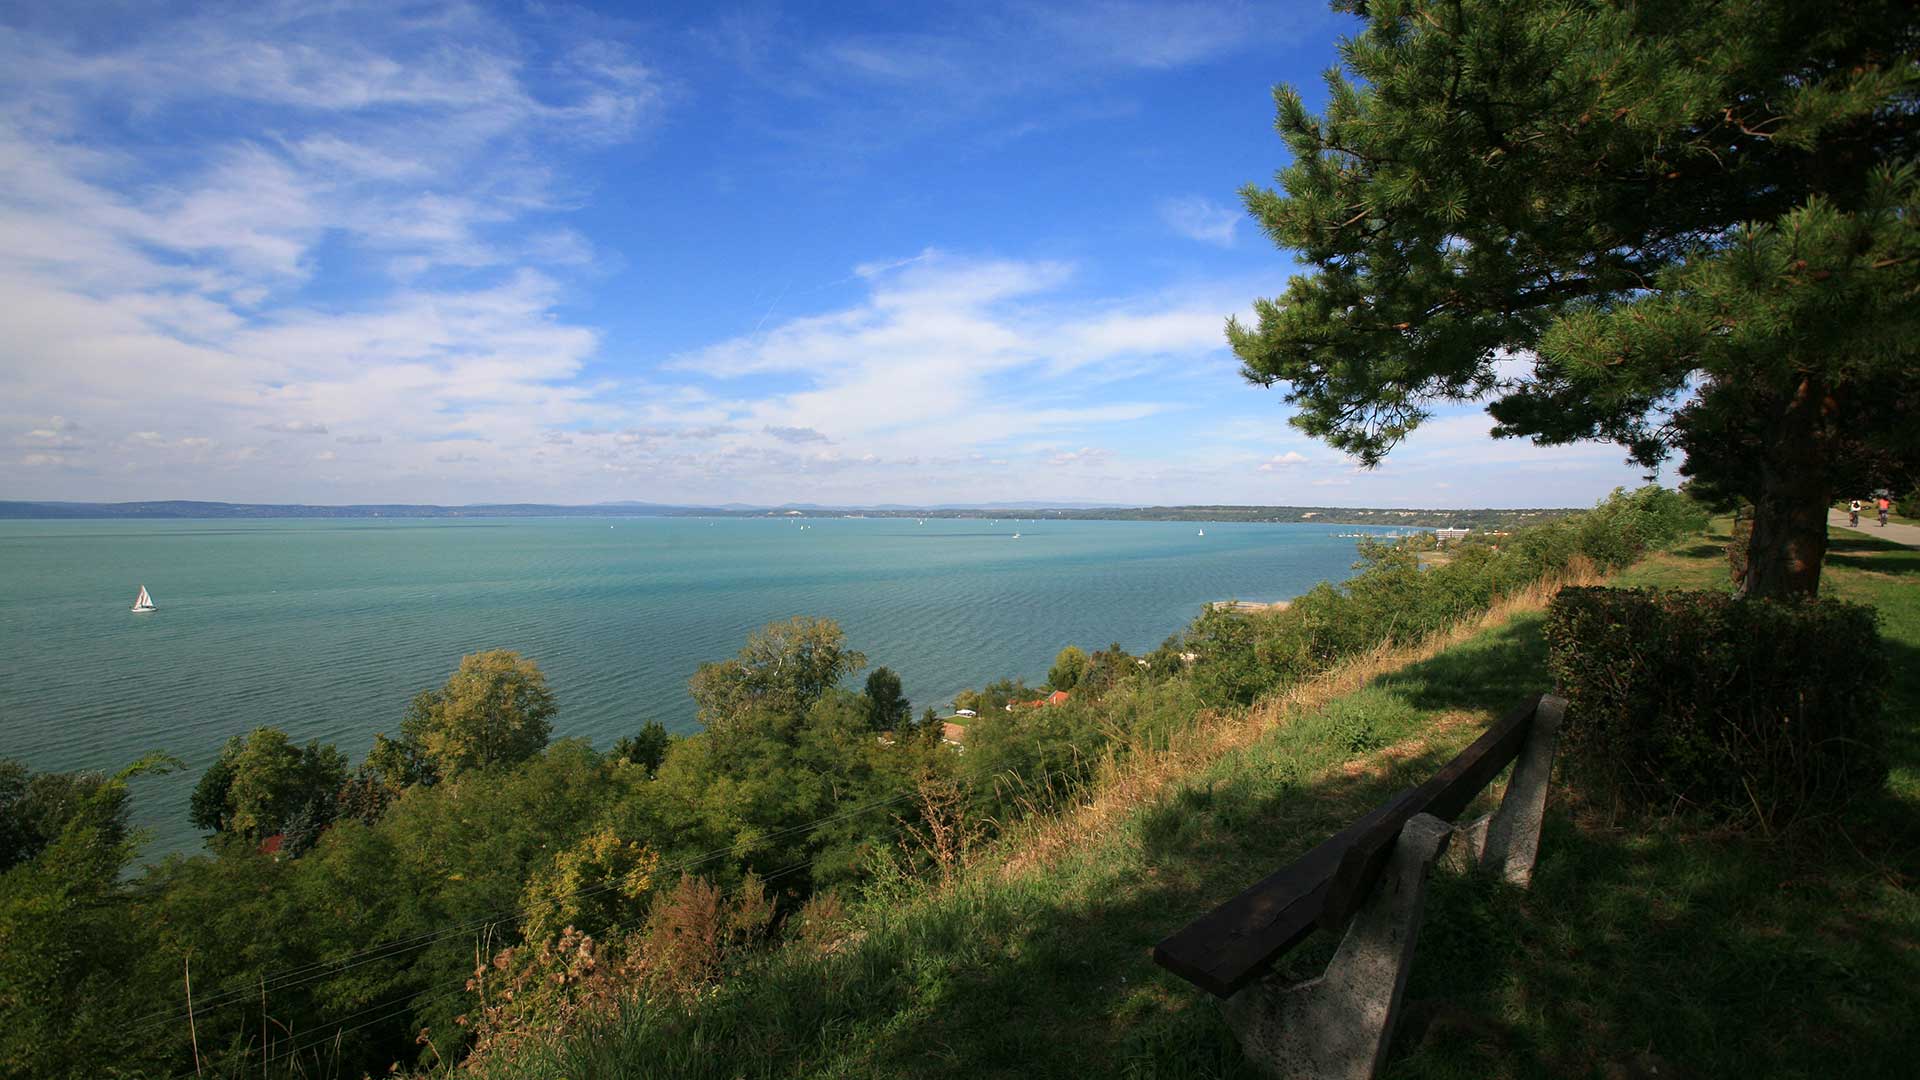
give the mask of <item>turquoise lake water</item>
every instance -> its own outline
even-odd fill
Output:
[[[189,763],[187,772],[138,782],[134,817],[155,833],[149,856],[199,845],[185,814],[191,786],[228,737],[265,723],[337,745],[357,761],[379,730],[394,731],[412,693],[442,683],[464,653],[502,646],[539,662],[560,704],[554,736],[586,736],[602,748],[653,718],[682,733],[696,727],[685,683],[699,662],[730,657],[755,627],[802,613],[839,619],[854,647],[900,674],[915,708],[946,705],[956,691],[1010,675],[1038,682],[1063,644],[1152,649],[1213,599],[1278,600],[1348,575],[1356,547],[1343,526],[1212,524],[1171,523],[857,519],[769,519],[569,518],[476,520],[0,521],[0,753],[42,770],[114,769],[149,749],[170,752]],[[134,615],[128,609],[142,583],[160,610]]]

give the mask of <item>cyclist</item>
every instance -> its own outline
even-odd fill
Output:
[[[1879,525],[1884,528],[1887,525],[1890,507],[1890,500],[1886,495],[1882,495],[1877,499]]]
[[[1853,527],[1857,527],[1859,522],[1859,515],[1862,508],[1862,504],[1860,500],[1856,498],[1850,503],[1850,517],[1849,524]]]

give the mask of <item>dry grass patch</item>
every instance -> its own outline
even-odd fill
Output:
[[[1115,823],[1163,796],[1172,785],[1193,776],[1225,756],[1247,749],[1277,727],[1289,724],[1410,665],[1430,659],[1487,630],[1508,623],[1517,616],[1542,612],[1561,587],[1596,584],[1602,579],[1590,562],[1580,558],[1564,575],[1534,584],[1497,602],[1486,611],[1412,646],[1382,646],[1255,703],[1247,709],[1209,710],[1158,751],[1135,746],[1129,754],[1107,754],[1087,787],[1087,795],[1071,801],[1065,810],[1034,814],[1013,828],[1003,848],[1002,875],[1009,878],[1044,870],[1108,833]],[[1415,757],[1427,748],[1433,733],[1482,719],[1469,712],[1444,713],[1436,726],[1421,736],[1382,749],[1382,754],[1397,749],[1397,758],[1381,758],[1380,753],[1347,764],[1346,768],[1364,770],[1373,758],[1373,767],[1384,771],[1387,762]]]

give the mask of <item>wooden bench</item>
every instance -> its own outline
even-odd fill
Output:
[[[1457,831],[1481,864],[1520,886],[1531,880],[1555,739],[1565,704],[1560,698],[1536,694],[1523,701],[1425,783],[1395,795],[1301,857],[1157,944],[1155,962],[1209,993],[1238,1004],[1227,1011],[1251,1056],[1280,1076],[1371,1075],[1383,1059],[1417,931],[1426,870]],[[1277,989],[1259,984],[1276,960],[1319,928],[1337,931],[1353,925],[1325,976],[1297,987]],[[1448,826],[1503,769],[1519,759],[1500,809],[1458,831]],[[1356,940],[1362,911],[1379,906],[1381,943]],[[1295,1027],[1346,1023],[1351,1031],[1278,1033],[1270,1028],[1287,1020],[1275,1012],[1294,1014]],[[1341,985],[1339,1002],[1326,1002],[1329,984],[1349,981],[1363,968],[1380,977],[1358,978],[1358,983],[1382,983],[1390,969],[1392,985]],[[1418,819],[1425,851],[1415,852],[1400,839]],[[1380,944],[1398,953],[1383,966],[1367,949]],[[1268,1007],[1240,999],[1260,989]],[[1364,1013],[1344,1020],[1338,1015],[1350,1005]],[[1393,878],[1391,895],[1382,897],[1382,878]],[[1395,879],[1391,865],[1402,847],[1400,874]],[[1249,1023],[1263,1028],[1250,1044]]]

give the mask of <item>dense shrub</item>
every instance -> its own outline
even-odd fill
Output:
[[[1188,630],[1182,648],[1196,656],[1192,680],[1203,702],[1212,705],[1245,704],[1276,688],[1304,679],[1376,646],[1410,644],[1487,609],[1503,597],[1583,565],[1611,571],[1635,561],[1650,548],[1704,527],[1706,512],[1688,497],[1653,485],[1632,492],[1618,491],[1586,513],[1520,530],[1508,537],[1488,536],[1451,548],[1448,562],[1421,569],[1418,552],[1432,543],[1429,537],[1414,537],[1397,543],[1361,542],[1355,575],[1342,587],[1324,583],[1294,599],[1284,611],[1250,613],[1210,607]]]
[[[1887,768],[1880,688],[1886,669],[1872,609],[1832,600],[1791,603],[1736,599],[1721,593],[1568,587],[1550,604],[1546,629],[1552,672],[1570,704],[1563,737],[1570,760],[1640,807],[1696,807],[1731,821],[1770,828],[1836,806],[1883,783]]]

